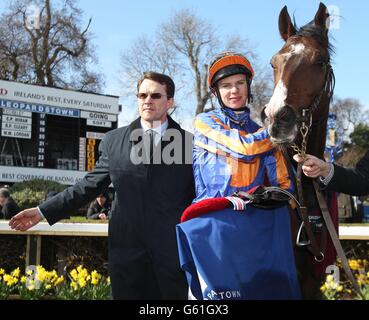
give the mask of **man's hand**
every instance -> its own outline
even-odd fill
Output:
[[[329,164],[326,162],[314,156],[307,154],[305,158],[306,159],[304,159],[297,154],[293,156],[294,160],[299,163],[303,162],[302,169],[303,173],[308,177],[313,178],[319,177],[320,176],[324,178],[329,174],[330,168]]]
[[[105,213],[100,213],[98,217],[102,220],[107,220],[107,217]]]
[[[24,210],[19,213],[10,219],[9,226],[13,229],[20,231],[26,231],[37,224],[43,219],[40,213],[39,212],[38,208],[34,207],[36,208],[32,208]]]

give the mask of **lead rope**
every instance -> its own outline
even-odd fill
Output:
[[[366,299],[362,293],[358,284],[354,277],[349,265],[348,261],[343,249],[337,233],[336,229],[330,216],[327,204],[325,199],[319,190],[319,187],[316,181],[313,181],[314,187],[315,192],[319,203],[325,223],[335,248],[338,256],[342,262],[342,266],[347,276],[352,283],[355,290],[360,296],[364,300]]]
[[[324,260],[324,255],[323,250],[324,249],[320,248],[312,230],[310,222],[308,216],[308,212],[303,195],[302,184],[302,163],[299,163],[297,169],[297,173],[295,177],[295,184],[297,191],[298,198],[300,202],[300,217],[302,221],[301,225],[300,225],[296,241],[296,246],[308,246],[309,251],[313,254],[314,258],[318,263]],[[303,120],[300,129],[300,133],[302,137],[301,148],[299,148],[295,142],[291,146],[294,151],[301,157],[304,159],[306,158],[306,153],[307,143],[312,122],[312,113],[309,112],[309,109],[302,109],[302,116]],[[308,241],[301,242],[300,239],[302,233],[303,227],[307,234]],[[289,163],[289,167],[292,166],[290,162],[285,150],[285,158]],[[307,117],[308,120],[308,126],[306,122]]]

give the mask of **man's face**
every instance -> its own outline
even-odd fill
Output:
[[[173,98],[168,98],[166,92],[166,86],[152,80],[145,79],[140,86],[138,94],[138,105],[139,113],[141,117],[148,125],[152,125],[154,121],[159,121],[164,122],[167,117],[167,110],[173,106]],[[142,97],[142,94],[146,94],[146,97]],[[160,96],[156,95],[155,94],[159,94]]]
[[[3,206],[6,200],[6,198],[2,196],[0,196],[0,205]]]
[[[100,206],[104,205],[106,201],[106,198],[103,196],[98,196],[96,199]]]
[[[246,76],[242,74],[237,74],[225,78],[219,81],[218,86],[219,92],[224,105],[228,107],[236,110],[245,106],[246,106],[248,97],[248,88],[246,78]]]

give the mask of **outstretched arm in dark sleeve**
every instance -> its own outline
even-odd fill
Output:
[[[40,207],[27,209],[21,212],[12,218],[9,224],[15,230],[25,231],[39,223],[44,216],[50,225],[54,224],[58,221],[68,216],[68,212],[78,209],[94,199],[99,194],[107,188],[111,182],[109,172],[109,158],[108,133],[99,145],[99,158],[93,170],[86,175],[83,179],[67,189],[38,206]]]

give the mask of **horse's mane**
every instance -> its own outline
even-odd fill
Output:
[[[318,41],[320,44],[327,48],[330,57],[335,53],[335,49],[331,42],[329,41],[328,34],[325,30],[320,27],[316,26],[313,20],[307,24],[299,28],[297,25],[294,16],[293,21],[294,28],[296,29],[296,35],[298,36],[311,37]]]

